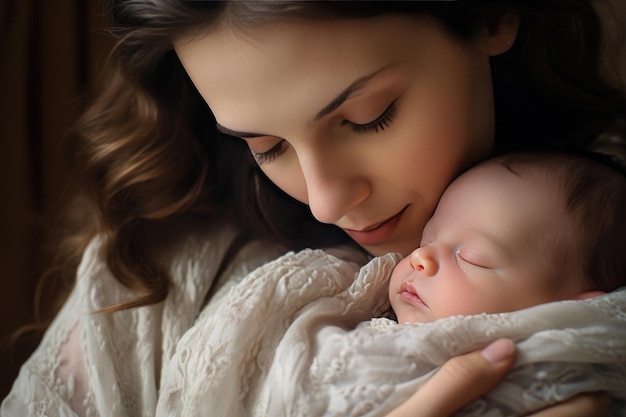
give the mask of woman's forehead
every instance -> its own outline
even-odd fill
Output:
[[[441,36],[439,29],[432,20],[395,16],[385,16],[376,18],[323,21],[312,20],[259,25],[244,34],[226,26],[203,35],[177,41],[175,47],[181,61],[199,90],[222,124],[230,128],[246,128],[242,126],[228,125],[237,120],[225,120],[228,114],[249,114],[251,109],[266,109],[269,103],[283,103],[293,101],[309,108],[311,117],[355,81],[407,59],[414,59],[419,54],[415,49],[407,48],[407,43],[428,45],[433,36]]]

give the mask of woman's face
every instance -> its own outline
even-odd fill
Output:
[[[182,39],[175,43],[175,49],[189,75],[215,115],[220,130],[244,138],[265,174],[285,192],[309,206],[316,219],[342,227],[358,244],[374,255],[397,251],[405,256],[419,245],[422,230],[447,184],[461,171],[489,154],[493,144],[494,116],[489,57],[494,52],[487,42],[464,43],[452,37],[431,18],[388,15],[369,19],[276,23],[254,27],[244,33],[222,26],[203,35]]]

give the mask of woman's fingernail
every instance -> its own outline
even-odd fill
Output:
[[[486,347],[481,351],[481,355],[488,361],[492,363],[497,363],[511,357],[515,350],[515,346],[513,342],[509,339],[499,339]]]

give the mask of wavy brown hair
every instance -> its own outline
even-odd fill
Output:
[[[189,217],[236,224],[241,233],[240,244],[249,239],[270,239],[295,249],[308,246],[317,247],[349,241],[336,227],[315,222],[308,208],[285,195],[259,172],[244,142],[216,132],[214,116],[194,88],[173,51],[173,40],[223,23],[239,30],[280,19],[339,19],[347,17],[369,17],[389,13],[426,13],[440,20],[452,34],[466,41],[495,28],[499,19],[512,13],[520,17],[519,37],[509,52],[492,59],[496,112],[496,151],[535,148],[560,140],[579,147],[587,147],[598,134],[611,130],[626,111],[626,95],[605,79],[601,63],[602,27],[590,0],[504,0],[457,2],[418,1],[414,2],[234,2],[163,0],[113,0],[105,2],[112,34],[118,40],[107,66],[107,76],[67,142],[67,156],[81,190],[77,232],[68,238],[70,254],[63,257],[75,263],[88,241],[98,234],[106,236],[105,260],[118,280],[136,293],[136,300],[113,309],[160,303],[167,295],[168,275],[154,257],[149,243],[170,227],[173,219]]]

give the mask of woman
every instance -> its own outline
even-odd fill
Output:
[[[112,61],[113,73],[79,124],[70,144],[73,168],[84,183],[87,213],[76,252],[85,250],[75,290],[36,353],[25,366],[2,411],[11,416],[27,403],[81,415],[153,414],[156,406],[182,394],[178,391],[162,392],[163,368],[177,369],[171,358],[186,361],[186,336],[197,318],[212,313],[212,302],[247,271],[289,249],[357,244],[371,256],[395,251],[405,255],[420,242],[420,232],[447,184],[462,171],[495,152],[539,147],[556,142],[620,153],[624,143],[612,141],[626,110],[626,95],[608,83],[600,66],[601,25],[590,1],[370,2],[287,3],[120,0],[109,2],[113,33],[120,38]],[[490,388],[513,361],[512,344],[498,341],[482,352],[451,360],[430,382],[393,415],[445,416]],[[595,415],[603,400],[587,397],[545,410],[537,416]],[[197,382],[196,375],[181,375],[182,381]],[[108,313],[76,316],[76,311]]]

